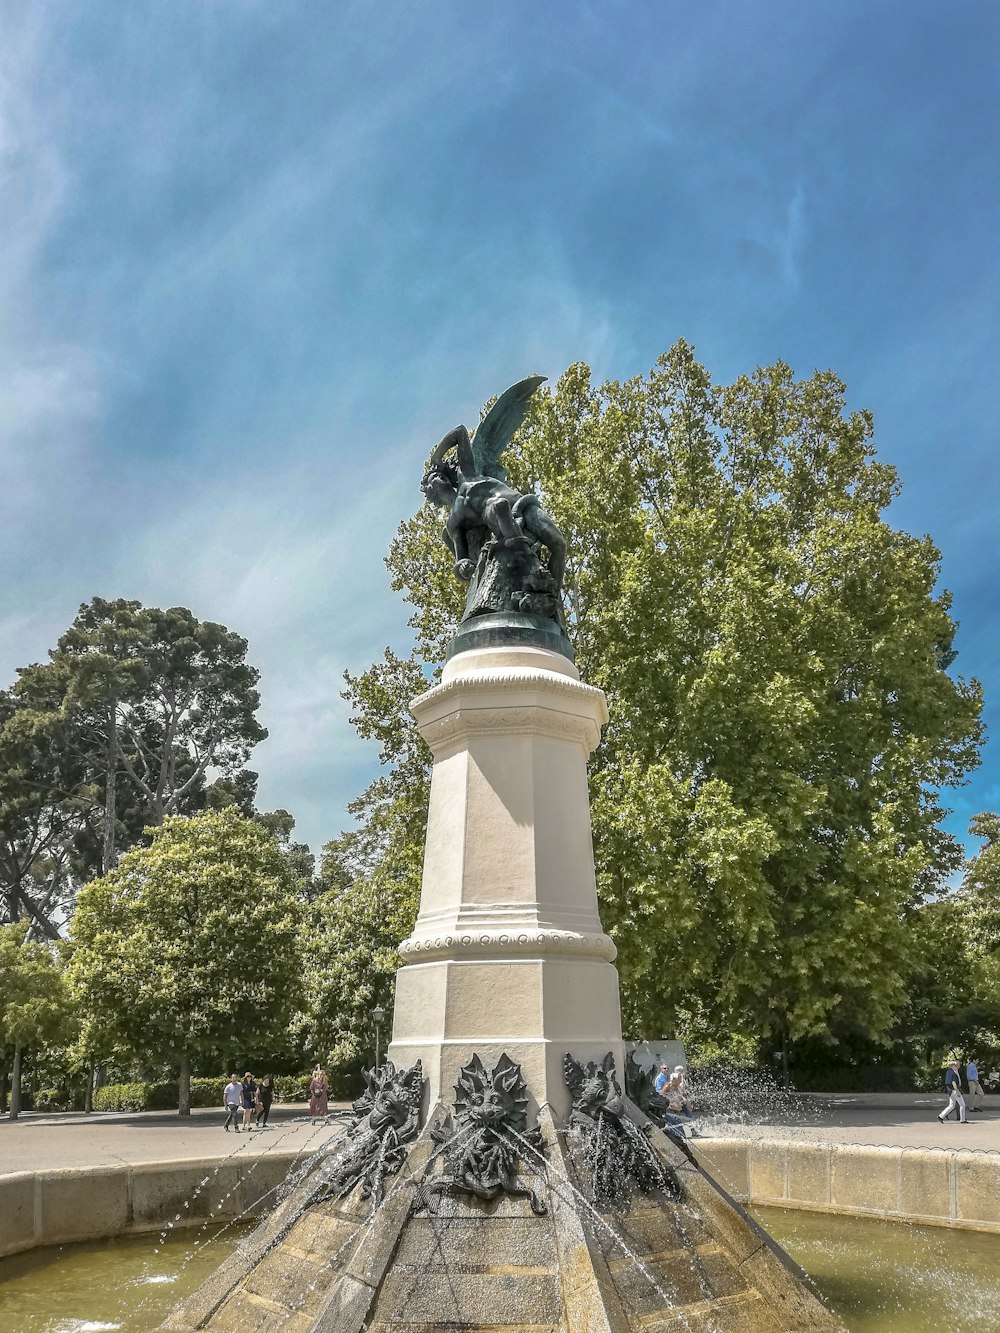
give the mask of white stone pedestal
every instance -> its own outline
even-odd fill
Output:
[[[561,1062],[568,1050],[578,1059],[600,1059],[611,1050],[621,1079],[624,1075],[615,945],[602,929],[597,908],[586,764],[608,716],[604,693],[580,682],[576,666],[556,652],[532,647],[494,647],[461,652],[447,664],[441,682],[410,705],[434,759],[420,910],[413,935],[401,944],[390,1058],[400,1067],[422,1060],[432,1106],[438,1099],[450,1103],[459,1069],[476,1053],[490,1066],[505,1052],[520,1064],[535,1104],[550,1103],[558,1120],[565,1120],[570,1104]]]

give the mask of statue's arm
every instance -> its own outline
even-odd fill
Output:
[[[459,469],[463,476],[468,478],[478,474],[472,449],[469,433],[465,425],[460,425],[452,433],[454,437]]]

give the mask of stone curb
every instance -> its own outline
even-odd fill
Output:
[[[38,1246],[106,1238],[125,1233],[157,1230],[171,1223],[178,1226],[233,1221],[251,1212],[281,1184],[300,1154],[290,1149],[237,1159],[223,1156],[132,1164],[71,1167],[0,1175],[0,1258]]]
[[[1000,1232],[1000,1152],[955,1149],[865,1145],[740,1138],[693,1140],[690,1145],[698,1161],[742,1203],[874,1217],[987,1232]]]

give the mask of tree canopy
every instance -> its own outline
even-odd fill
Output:
[[[256,719],[258,671],[246,662],[247,641],[220,624],[200,620],[185,608],[146,608],[135,600],[94,598],[83,606],[46,661],[20,668],[14,686],[0,694],[0,879],[2,919],[30,918],[33,932],[55,937],[69,910],[77,884],[112,868],[120,850],[141,840],[145,826],[159,824],[168,815],[233,804],[251,813],[257,776],[244,767],[253,747],[267,735]]]
[[[156,1055],[174,1062],[181,1072],[181,1112],[189,1110],[189,1083],[192,1061],[200,1057],[216,1059],[283,1044],[301,984],[299,879],[271,832],[231,808],[186,817],[172,816],[151,831],[151,845],[126,852],[115,869],[81,889],[72,923],[73,954],[69,972],[88,1016],[92,1038],[114,1043],[133,1053]]]
[[[21,1108],[21,1058],[23,1050],[67,1039],[74,1024],[70,997],[59,958],[51,944],[27,940],[28,922],[15,922],[0,926],[0,1047],[13,1047],[14,1057],[10,1116],[16,1120]]]
[[[980,850],[967,864],[960,895],[964,929],[981,997],[1000,1007],[1000,815],[992,811],[974,816],[970,826],[970,834],[983,840]]]
[[[566,607],[580,671],[608,694],[612,719],[590,772],[596,855],[603,919],[618,943],[625,1024],[634,1034],[732,1032],[770,1042],[849,1029],[884,1035],[903,1005],[913,945],[907,919],[961,862],[961,849],[943,828],[942,789],[962,782],[979,759],[981,690],[951,673],[955,629],[948,594],[937,589],[939,554],[930,539],[899,531],[885,517],[900,486],[893,469],[875,458],[871,415],[846,410],[844,383],[826,371],[798,381],[782,362],[718,387],[681,341],[643,378],[594,386],[587,366],[572,366],[550,392],[541,392],[505,460],[514,485],[538,491],[568,540]],[[409,719],[407,699],[427,684],[422,664],[440,662],[462,601],[435,512],[426,506],[400,528],[387,559],[394,587],[411,603],[416,643],[408,659],[392,653],[346,683],[360,734],[379,739],[387,769],[353,808],[375,859],[344,867],[351,884],[371,883],[385,856],[421,834],[411,812],[425,808],[428,757]]]

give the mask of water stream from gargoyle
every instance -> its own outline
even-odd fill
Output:
[[[267,1156],[297,1131],[303,1121],[296,1116],[288,1129],[281,1133],[261,1151],[254,1154],[250,1168],[218,1202],[212,1215],[199,1225],[196,1235],[171,1277],[171,1281],[180,1280],[191,1262],[213,1246],[219,1246],[234,1228],[245,1229],[248,1209],[220,1225],[218,1218],[233,1195],[258,1168]],[[268,1199],[273,1199],[269,1212],[336,1146],[340,1145],[343,1136],[339,1135],[300,1161],[310,1144],[336,1119],[332,1116],[319,1122],[303,1143],[284,1178],[279,1184],[258,1196],[251,1207],[255,1214]],[[233,1160],[246,1152],[251,1142],[249,1134],[245,1141],[224,1157],[201,1179],[198,1185],[182,1203],[180,1210],[161,1230],[145,1266],[148,1276],[139,1281],[151,1286],[161,1279],[159,1274],[148,1271],[158,1266],[155,1259],[176,1228],[188,1229],[192,1205]],[[141,1314],[145,1302],[141,1301],[131,1312],[134,1318]],[[247,1244],[248,1236],[243,1236],[239,1245]]]
[[[508,1126],[504,1128],[521,1147],[523,1154],[529,1155],[543,1170],[551,1188],[555,1189],[552,1177],[572,1195],[572,1200],[563,1192],[559,1197],[569,1204],[574,1200],[584,1209],[591,1220],[606,1233],[662,1300],[667,1308],[675,1309],[678,1303],[660,1284],[643,1261],[625,1241],[618,1230],[596,1208],[570,1179],[567,1173],[556,1167],[546,1159],[542,1153],[517,1131]],[[700,1289],[706,1299],[711,1299],[712,1293],[700,1271],[692,1265]],[[676,1219],[683,1233],[688,1234],[679,1214]],[[684,1315],[680,1315],[684,1328],[691,1328]],[[671,1200],[671,1206],[683,1208],[679,1201]]]
[[[304,1286],[290,1310],[294,1314],[301,1310],[309,1298],[328,1274],[339,1264],[341,1257],[348,1248],[359,1245],[374,1223],[385,1202],[388,1192],[388,1187],[380,1200],[373,1201],[371,1211],[347,1237],[337,1250],[330,1255],[313,1280]],[[409,1156],[405,1159],[398,1174],[403,1175],[417,1188],[435,1160],[452,1147],[460,1146],[460,1141],[475,1132],[475,1126],[458,1129],[435,1148],[418,1175],[410,1169]],[[383,1142],[380,1148],[379,1164],[381,1164],[388,1146]]]

